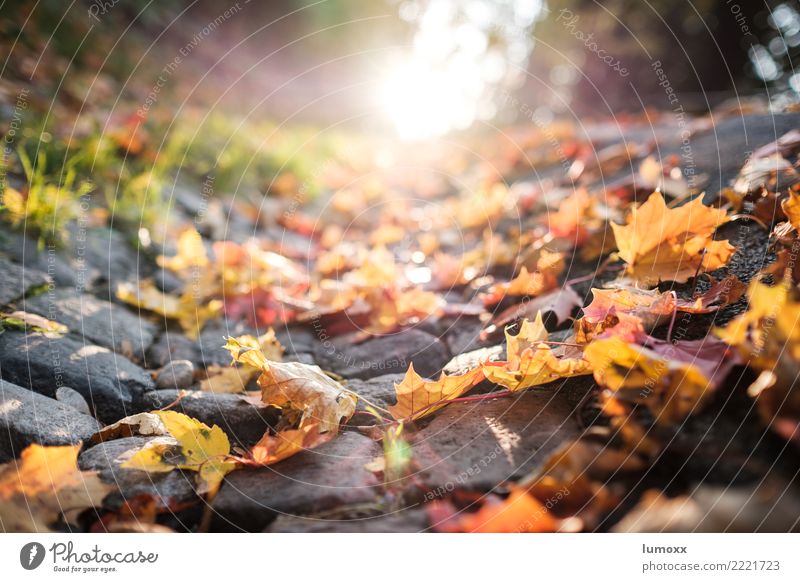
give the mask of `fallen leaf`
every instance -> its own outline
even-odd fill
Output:
[[[7,328],[26,330],[44,334],[50,337],[60,336],[68,332],[68,328],[64,325],[47,319],[39,315],[23,311],[17,311],[10,313],[0,313],[0,329]]]
[[[215,495],[225,475],[236,468],[236,464],[228,460],[230,445],[227,435],[217,426],[210,427],[199,421],[181,413],[165,410],[151,413],[160,418],[169,433],[178,443],[177,451],[168,445],[151,446],[143,448],[124,463],[121,467],[152,472],[168,472],[177,469],[189,470],[198,472],[202,485],[200,492],[207,492],[211,498]]]
[[[481,339],[485,339],[511,323],[526,318],[535,318],[538,312],[544,313],[551,312],[556,315],[557,322],[561,324],[569,318],[575,308],[583,305],[583,300],[570,285],[524,302],[511,306],[492,319],[491,323],[481,332]]]
[[[588,345],[584,355],[593,368],[595,380],[601,385],[610,389],[620,401],[646,406],[653,412],[656,423],[663,425],[681,421],[687,416],[698,411],[713,392],[715,385],[697,365],[663,356],[650,349],[628,343],[616,337],[596,340]]]
[[[429,415],[443,407],[447,402],[459,397],[483,380],[484,375],[480,367],[460,375],[448,376],[443,372],[437,381],[428,380],[418,375],[411,363],[402,381],[395,384],[397,404],[387,408],[396,420],[417,420]]]
[[[62,516],[67,520],[86,508],[100,506],[104,497],[114,489],[111,485],[103,484],[94,472],[80,472],[76,462],[81,445],[48,447],[32,444],[22,451],[19,461],[15,460],[0,466],[0,530],[7,532],[50,532],[53,524]]]
[[[356,396],[323,372],[318,366],[292,362],[277,362],[268,360],[260,349],[243,345],[234,338],[229,338],[225,347],[231,352],[234,361],[247,364],[262,371],[258,380],[262,393],[262,401],[266,404],[296,410],[302,414],[301,428],[309,424],[319,423],[319,432],[324,433],[331,431],[336,433],[341,422],[346,421],[354,414],[357,400]]]
[[[167,428],[159,416],[153,413],[145,412],[126,417],[112,424],[105,427],[96,433],[91,437],[90,442],[94,444],[120,438],[135,436],[163,436],[169,433]]]
[[[461,518],[459,525],[460,531],[470,533],[531,533],[554,532],[559,528],[560,520],[553,518],[547,508],[524,490],[514,489],[506,500],[498,500],[494,497],[490,497],[476,513],[466,514]]]
[[[632,210],[625,225],[612,224],[620,258],[627,262],[627,275],[644,285],[652,286],[663,280],[684,282],[696,273],[714,270],[726,264],[734,252],[734,247],[727,241],[715,241],[710,238],[716,228],[727,220],[726,211],[704,206],[701,196],[673,210],[667,207],[661,194],[657,192],[651,195],[646,202]]]
[[[177,245],[177,254],[171,257],[161,256],[157,257],[156,261],[158,265],[171,270],[185,277],[190,276],[192,269],[200,269],[209,266],[209,260],[201,236],[194,228],[190,228],[183,231],[178,238]]]
[[[202,301],[199,305],[189,290],[180,297],[161,292],[152,281],[148,280],[142,282],[137,286],[127,282],[119,284],[117,288],[117,296],[121,301],[157,314],[169,319],[177,320],[188,337],[195,339],[205,323],[218,315],[222,311],[223,303],[219,300]]]
[[[254,445],[250,451],[247,462],[257,465],[268,465],[276,463],[302,451],[314,448],[335,437],[335,432],[320,433],[319,423],[310,423],[300,428],[280,431],[274,435],[267,433]]]

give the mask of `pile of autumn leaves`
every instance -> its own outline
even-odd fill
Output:
[[[592,289],[594,298],[575,323],[573,336],[563,342],[550,341],[539,311],[532,320],[522,320],[515,335],[506,331],[507,360],[486,362],[462,374],[425,380],[410,366],[403,381],[395,386],[397,403],[385,410],[366,402],[388,434],[397,435],[404,424],[424,418],[461,397],[485,379],[514,393],[573,376],[593,374],[600,387],[599,399],[610,426],[604,440],[582,437],[560,449],[535,476],[513,487],[510,498],[485,503],[479,512],[460,516],[443,502],[431,504],[431,515],[445,531],[550,531],[592,526],[622,495],[606,482],[609,474],[643,469],[661,447],[637,409],[648,408],[656,427],[674,425],[702,408],[733,365],[744,360],[762,374],[750,389],[766,423],[788,438],[795,438],[800,399],[792,388],[796,363],[800,358],[800,304],[793,297],[791,281],[772,268],[777,283],[769,286],[758,276],[747,290],[749,311],[702,341],[658,340],[648,334],[654,327],[671,321],[670,334],[678,313],[712,313],[745,294],[745,285],[733,276],[712,283],[710,290],[687,301],[652,287],[663,281],[681,282],[727,265],[735,249],[726,241],[713,240],[714,231],[729,218],[724,210],[705,206],[700,198],[672,209],[657,192],[645,202],[632,209],[624,225],[611,224],[623,273],[606,289]],[[243,465],[269,465],[333,439],[355,412],[359,396],[317,366],[282,361],[275,337],[228,338],[233,368],[210,371],[210,377],[232,373],[243,385],[255,377],[261,390],[260,405],[280,408],[281,420],[251,450],[232,450],[225,432],[168,409],[129,417],[97,433],[98,441],[133,434],[161,436],[124,463],[129,470],[164,472],[179,469],[198,472],[198,490],[212,498],[229,472]],[[5,530],[44,530],[63,506],[46,501],[76,492],[76,507],[97,505],[108,488],[74,466],[78,447],[48,448],[32,446],[23,453],[19,466],[15,461],[0,469],[0,512]],[[152,286],[119,289],[121,298],[184,323],[188,332],[219,311],[221,305],[202,299],[220,294],[224,286],[272,285],[275,281],[254,281],[235,270],[255,257],[265,265],[288,267],[277,254],[225,245],[216,250],[236,276],[196,276],[198,266],[205,268],[209,262],[201,239],[193,231],[181,237],[177,254],[160,262],[193,282],[201,300],[188,294],[172,300]],[[520,286],[523,295],[553,287],[559,262],[545,253],[534,272],[522,270],[516,279],[490,289],[491,303]],[[31,520],[19,514],[20,500],[30,497],[42,500],[42,519]],[[800,227],[800,196],[794,194],[783,204],[792,228]],[[364,288],[383,277],[378,260],[361,271]],[[46,486],[41,465],[56,456],[61,473]],[[542,508],[566,487],[570,498],[551,511]],[[395,302],[387,325],[394,326],[405,317]],[[281,275],[299,284],[303,276],[289,269]],[[95,484],[80,496],[81,481]],[[787,227],[783,238],[796,236]]]

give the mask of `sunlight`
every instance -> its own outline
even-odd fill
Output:
[[[402,139],[417,140],[440,136],[451,130],[468,128],[475,120],[492,118],[497,113],[496,91],[514,87],[533,46],[531,27],[544,8],[542,1],[516,0],[500,4],[479,0],[460,2],[452,0],[428,0],[404,3],[401,16],[412,23],[415,30],[410,52],[389,68],[381,86],[382,108]]]

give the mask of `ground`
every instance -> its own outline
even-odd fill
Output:
[[[91,438],[101,427],[137,413],[168,408],[225,431],[234,449],[246,451],[279,422],[279,413],[243,394],[206,392],[199,387],[209,370],[231,363],[224,346],[226,336],[261,335],[271,326],[284,349],[283,360],[318,365],[371,404],[390,407],[410,363],[424,377],[463,372],[479,362],[506,358],[502,326],[487,335],[485,312],[480,306],[475,285],[457,284],[443,292],[449,307],[382,333],[361,335],[356,314],[342,318],[338,313],[270,321],[247,316],[259,303],[254,301],[235,314],[229,307],[206,322],[196,338],[171,319],[120,300],[118,286],[151,280],[164,292],[180,293],[194,284],[156,263],[158,253],[132,241],[129,228],[80,222],[60,246],[45,245],[20,230],[4,229],[0,238],[0,302],[5,313],[24,310],[67,326],[66,334],[8,327],[0,336],[0,463],[14,460],[28,444],[83,444],[77,463],[83,471],[94,471],[117,490],[66,528],[98,529],[128,501],[146,495],[159,500],[158,524],[179,531],[423,531],[442,528],[432,503],[468,512],[494,494],[500,498],[537,471],[561,448],[578,439],[592,451],[591,431],[608,426],[597,397],[602,390],[591,375],[569,378],[503,397],[460,401],[405,427],[413,468],[395,483],[370,465],[384,455],[386,436],[377,431],[363,401],[335,439],[269,466],[239,468],[226,476],[217,494],[201,499],[193,472],[148,473],[121,467],[135,452],[163,436],[132,436],[99,442]],[[646,466],[626,472],[621,464],[605,477],[610,489],[621,491],[619,502],[584,520],[583,530],[785,531],[796,527],[800,495],[796,479],[800,466],[798,449],[761,422],[747,390],[756,374],[739,364],[702,410],[658,435],[659,451]],[[325,193],[302,208],[303,216],[313,218],[311,230],[273,218],[295,212],[291,198],[278,198],[277,208],[260,207],[256,215],[226,201],[221,208],[224,236],[210,228],[201,183],[185,181],[170,189],[172,217],[182,224],[199,225],[207,249],[221,238],[241,242],[253,239],[301,265],[311,266],[319,258],[326,221],[370,238],[388,230],[386,222],[369,223],[387,202],[408,201],[407,209],[441,207],[459,197],[448,187],[416,201],[410,187],[364,207],[364,216],[342,221],[342,195],[337,208]],[[800,126],[800,114],[736,114],[697,119],[691,134],[691,164],[710,201],[736,178],[749,153]],[[585,126],[595,152],[623,143],[681,158],[684,135],[668,113],[651,120]],[[714,277],[733,273],[745,284],[776,259],[769,230],[744,215],[722,226],[715,237],[731,239],[737,253]],[[534,168],[502,170],[506,181],[542,188],[566,183],[566,168],[546,139],[524,153],[538,162]],[[746,310],[744,297],[713,314],[693,315],[684,321],[680,340],[702,338]],[[599,262],[583,260],[575,250],[558,284],[571,280],[582,307],[589,304]],[[611,168],[601,166],[587,185],[593,192],[626,183],[643,155]],[[559,321],[551,314],[544,320],[554,337],[568,337],[573,320]],[[690,282],[670,287],[683,299],[708,287],[708,281]],[[494,222],[494,232],[504,239],[519,223],[519,218]],[[399,243],[389,244],[400,267],[415,266]],[[501,281],[511,275],[502,265],[486,271]],[[499,388],[485,381],[472,394],[491,394]],[[652,332],[659,339],[671,333],[666,321]],[[176,253],[175,240],[164,238],[164,255]],[[452,233],[436,232],[442,244]]]

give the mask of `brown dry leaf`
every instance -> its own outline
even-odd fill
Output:
[[[483,380],[484,376],[480,367],[461,375],[451,376],[442,373],[438,380],[433,381],[423,378],[416,373],[411,363],[404,378],[400,383],[395,385],[397,404],[390,406],[388,410],[396,420],[417,420],[431,414],[445,405],[449,401],[459,397]]]
[[[714,241],[711,237],[716,228],[727,220],[726,211],[704,206],[701,196],[675,209],[668,209],[661,194],[657,192],[651,195],[646,202],[632,210],[625,225],[612,224],[620,258],[627,262],[627,275],[642,284],[652,286],[663,280],[684,282],[697,273],[713,270],[727,264],[735,249],[728,241]]]
[[[32,444],[23,451],[19,461],[15,460],[0,466],[0,530],[7,532],[49,532],[52,524],[62,515],[67,519],[86,508],[100,506],[103,498],[115,488],[101,482],[94,472],[80,472],[77,466],[77,457],[81,445],[49,447]]]
[[[243,363],[262,371],[258,380],[262,393],[262,401],[266,404],[295,410],[303,414],[299,428],[318,423],[320,433],[332,432],[336,433],[342,420],[346,421],[354,414],[357,400],[356,396],[323,372],[319,367],[295,362],[280,362],[270,361],[260,349],[243,345],[234,338],[228,338],[226,347],[231,353],[234,361]]]
[[[167,428],[158,415],[149,412],[145,412],[126,417],[112,424],[105,427],[93,435],[90,442],[94,444],[115,439],[136,436],[163,436],[169,434]]]

